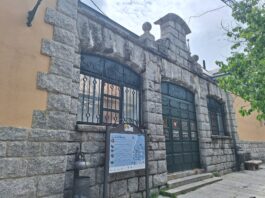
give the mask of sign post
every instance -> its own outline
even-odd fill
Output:
[[[108,187],[110,174],[130,171],[137,170],[141,170],[145,169],[146,177],[146,187],[147,197],[149,197],[149,191],[148,172],[147,143],[147,139],[145,131],[144,132],[136,126],[132,124],[122,124],[116,127],[107,129],[106,140],[106,158],[105,162],[104,185],[104,198],[109,198],[109,191]]]

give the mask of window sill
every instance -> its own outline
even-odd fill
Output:
[[[106,131],[106,126],[104,125],[94,125],[82,124],[78,124],[76,125],[77,131],[82,132],[93,132],[91,133],[96,132],[105,133]]]
[[[211,138],[214,139],[232,139],[230,136],[226,136],[216,135],[212,135]]]

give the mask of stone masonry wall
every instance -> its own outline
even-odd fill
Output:
[[[77,0],[57,0],[57,9],[46,8],[45,22],[53,26],[54,31],[53,40],[43,39],[41,53],[50,57],[50,67],[48,73],[39,73],[37,77],[37,88],[48,92],[47,110],[43,111],[36,110],[33,114],[32,129],[27,129],[0,127],[0,197],[54,197],[71,197],[73,192],[73,166],[75,149],[81,144],[87,160],[91,163],[89,169],[81,171],[81,175],[90,177],[86,197],[101,198],[103,192],[105,149],[105,126],[81,125],[76,124],[79,88],[80,64],[80,54],[97,54],[126,65],[139,74],[143,78],[142,97],[142,110],[141,114],[143,123],[148,132],[149,164],[150,175],[149,182],[151,193],[158,192],[160,188],[165,186],[167,179],[166,152],[165,139],[163,128],[161,96],[161,81],[168,81],[187,88],[195,94],[196,111],[201,163],[203,168],[211,172],[217,171],[224,173],[232,171],[235,165],[234,150],[234,139],[238,140],[231,96],[216,86],[215,82],[203,74],[201,67],[197,62],[198,56],[191,56],[185,41],[186,36],[190,31],[185,22],[174,14],[167,15],[157,22],[162,28],[166,28],[161,39],[155,41],[150,32],[151,26],[148,22],[143,25],[144,34],[140,37],[130,32],[108,18],[98,13]],[[145,198],[145,179],[143,171],[131,171],[131,172],[115,174],[111,176],[109,193],[111,197],[130,198]],[[212,96],[225,103],[226,119],[226,125],[229,137],[212,136],[210,129],[207,102],[207,96]]]
[[[265,142],[249,141],[240,141],[238,144],[244,152],[249,152],[251,155],[251,159],[258,159],[263,161],[264,163],[265,161]]]
[[[0,127],[0,193],[0,197],[3,198],[26,197],[30,198],[35,197],[49,197],[52,195],[55,197],[63,197],[65,182],[72,182],[70,181],[65,181],[65,175],[67,160],[66,152],[74,152],[75,144],[66,142],[70,140],[70,131],[58,130],[30,129],[4,127]]]

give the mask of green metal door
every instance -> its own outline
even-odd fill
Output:
[[[194,101],[194,97],[193,93],[189,91],[182,87],[169,83],[162,83],[162,96],[164,128],[164,132],[166,140],[166,146],[167,168],[169,173],[174,172],[188,170],[196,168],[200,168],[200,160],[199,153],[198,136],[196,122],[196,117]]]

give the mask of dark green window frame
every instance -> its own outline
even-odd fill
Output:
[[[77,123],[88,124],[97,124],[103,125],[124,123],[133,123],[140,126],[141,114],[141,107],[140,103],[141,99],[141,93],[142,81],[139,75],[126,66],[100,56],[83,54],[81,56],[80,79],[78,112],[77,119]]]
[[[228,136],[228,134],[226,128],[225,120],[226,116],[225,117],[224,103],[223,103],[212,97],[208,97],[207,103],[208,109],[209,118],[212,135],[224,136]]]

